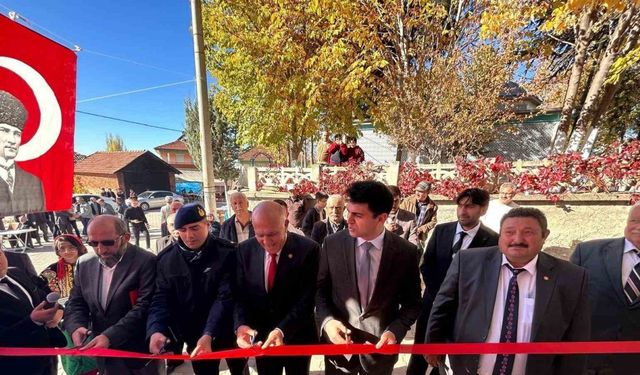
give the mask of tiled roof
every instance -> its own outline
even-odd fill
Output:
[[[241,153],[238,157],[239,161],[273,161],[273,157],[270,152],[267,151],[267,149],[261,146],[256,146],[246,151]]]
[[[76,163],[80,161],[85,159],[88,156],[75,152],[74,153],[74,163]]]
[[[166,150],[181,150],[188,151],[186,144],[183,140],[179,139],[172,142],[155,147],[156,150],[161,150],[159,149]]]
[[[75,173],[107,174],[111,175],[123,168],[148,151],[127,151],[105,152],[97,152],[88,156],[83,160],[76,163],[74,169]]]

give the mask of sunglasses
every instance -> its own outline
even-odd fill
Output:
[[[112,240],[92,241],[87,241],[87,244],[92,247],[96,247],[100,245],[101,244],[104,246],[114,246],[117,239],[121,237],[122,236],[118,236],[117,238]]]

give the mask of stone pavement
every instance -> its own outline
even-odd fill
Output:
[[[42,247],[36,247],[27,252],[31,259],[37,272],[40,272],[51,264],[56,262],[57,258],[53,250],[52,241],[44,243]],[[145,212],[152,228],[150,231],[151,237],[151,249],[155,249],[155,242],[160,237],[159,222],[159,211]],[[324,364],[321,356],[313,356],[311,364],[311,375],[319,375],[324,373]],[[401,355],[393,373],[394,375],[405,374],[409,356],[407,355]],[[193,374],[190,363],[187,362],[174,370],[171,374],[180,375]],[[413,329],[408,334],[403,343],[408,344],[413,343]],[[250,374],[258,374],[255,370],[255,362],[250,359]],[[230,375],[223,361],[221,368],[220,375]],[[61,366],[59,366],[58,375],[63,375],[65,374]],[[144,246],[144,238],[141,238],[140,245]],[[88,251],[93,251],[89,247]]]

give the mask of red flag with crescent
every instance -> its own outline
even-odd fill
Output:
[[[31,212],[67,210],[70,206],[73,186],[74,125],[76,92],[76,56],[73,51],[0,14],[0,216],[15,215]]]

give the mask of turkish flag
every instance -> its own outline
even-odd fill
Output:
[[[73,185],[74,128],[76,92],[76,57],[75,52],[0,14],[0,215],[16,215],[28,212],[67,210],[71,205]]]

